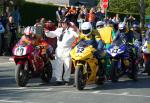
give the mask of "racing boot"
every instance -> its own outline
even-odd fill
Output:
[[[98,73],[97,72],[98,78],[97,83],[98,85],[102,85],[104,83],[105,79],[105,66],[106,68],[104,61],[103,63],[104,60],[103,59],[98,61],[99,66]]]

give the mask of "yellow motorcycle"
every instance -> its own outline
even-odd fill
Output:
[[[98,65],[98,61],[93,55],[93,54],[96,50],[92,45],[88,44],[83,41],[80,41],[82,42],[78,42],[80,43],[75,47],[74,48],[71,52],[70,55],[71,53],[71,59],[72,57],[73,64],[75,68],[75,77],[74,79],[76,88],[79,90],[83,90],[86,85],[87,84],[91,84],[96,83],[97,79]]]

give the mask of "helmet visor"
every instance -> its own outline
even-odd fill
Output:
[[[92,31],[89,29],[85,30],[82,30],[82,33],[84,34],[88,34]]]
[[[100,28],[105,27],[103,25],[99,25],[95,28]]]

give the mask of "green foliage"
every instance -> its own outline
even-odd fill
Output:
[[[146,15],[150,15],[150,0],[146,0],[145,5],[146,3]]]
[[[25,2],[25,0],[14,0],[15,4],[18,5],[23,5]]]
[[[0,6],[0,16],[2,14],[3,10],[3,8],[1,4]]]
[[[21,19],[22,17],[21,25],[28,26],[26,25],[31,25],[35,24],[36,19],[41,19],[39,18],[43,17],[47,19],[49,19],[53,21],[56,20],[56,13],[55,13],[57,9],[57,6],[55,6],[47,4],[48,5],[40,4],[26,2],[22,7],[21,5],[21,11],[20,9],[21,13]]]
[[[139,0],[109,0],[109,9],[107,10],[114,12],[120,12],[118,13],[122,12],[128,14],[139,14],[139,9],[140,9],[138,5],[139,5]],[[144,0],[145,4],[146,15],[150,15],[150,0]]]
[[[138,5],[138,0],[109,0],[109,9],[107,10],[114,12],[121,12],[129,14],[134,14],[132,13],[137,14],[139,13],[138,8],[139,8]]]

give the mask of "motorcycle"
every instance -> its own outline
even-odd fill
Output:
[[[144,43],[143,47],[142,48],[143,56],[145,67],[145,69],[149,76],[150,74],[150,39],[147,39]]]
[[[130,46],[132,45],[126,43],[125,41],[120,39],[121,40],[119,40],[115,43],[114,43],[105,51],[109,54],[107,55],[110,55],[111,63],[111,75],[110,73],[111,81],[113,82],[117,82],[120,77],[126,74],[128,75],[128,77],[134,80],[137,80],[136,76],[138,75],[136,75],[137,71],[136,62],[133,58],[132,56],[133,54],[131,50],[134,48]]]
[[[71,53],[71,59],[72,57],[73,64],[75,68],[75,75],[74,79],[76,88],[79,90],[83,90],[86,85],[87,84],[91,84],[96,83],[98,79],[97,80],[98,66],[98,60],[94,57],[93,53],[97,50],[91,45],[86,43],[87,42],[81,41],[74,47],[75,48],[71,51],[70,55]]]
[[[38,46],[34,47],[30,42],[29,44],[25,43],[18,42],[13,49],[14,61],[16,65],[15,74],[15,79],[18,86],[22,87],[26,86],[27,83],[29,79],[33,78],[34,77],[39,77],[39,75],[44,83],[48,83],[51,80],[52,76],[52,66],[48,55],[46,54],[44,57],[44,59],[41,55],[41,50],[42,46]]]

